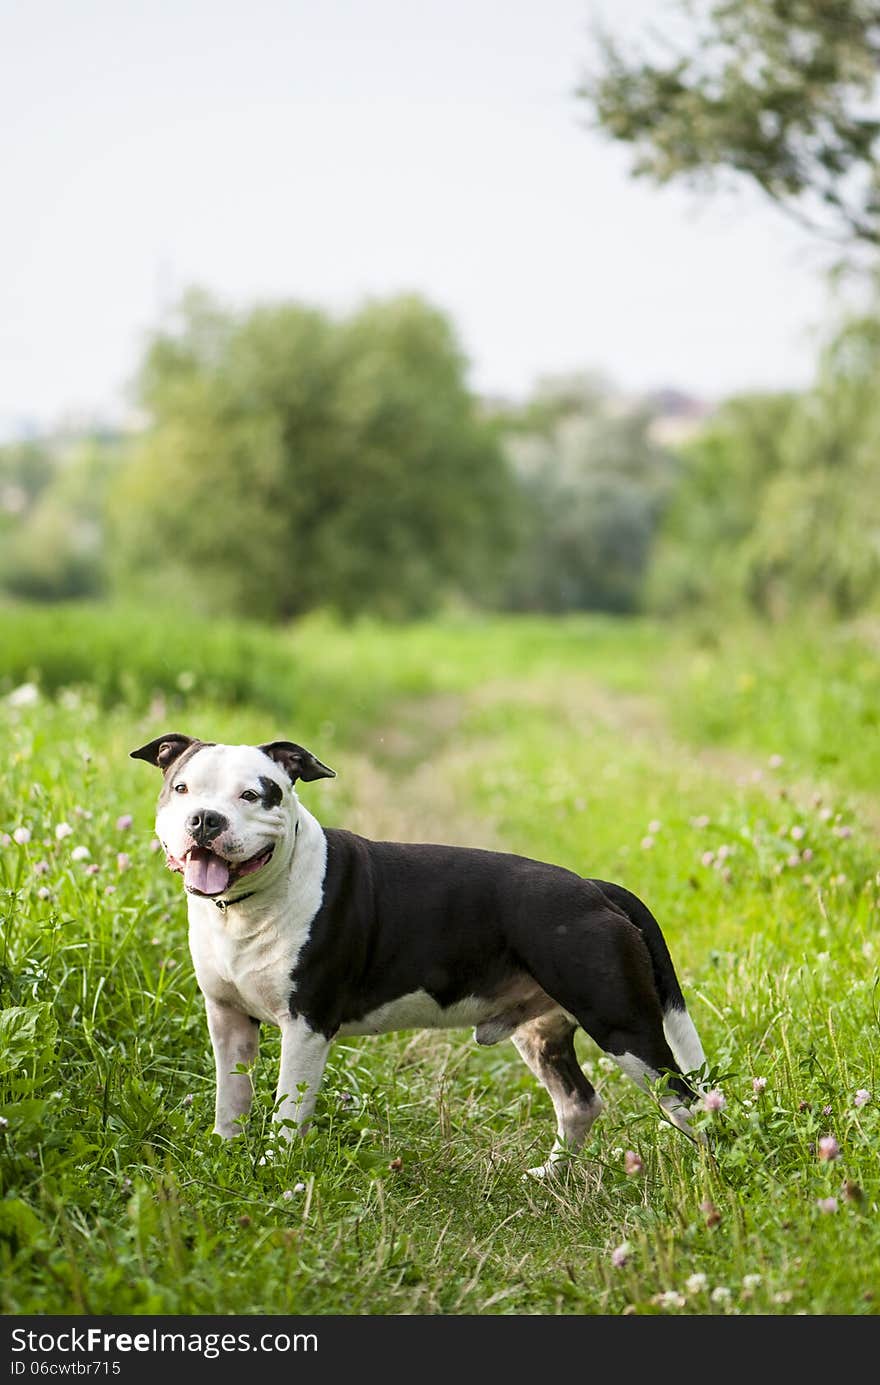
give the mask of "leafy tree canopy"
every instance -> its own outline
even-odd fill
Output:
[[[578,93],[592,110],[597,125],[614,139],[634,147],[633,172],[662,184],[679,177],[700,181],[728,172],[743,176],[803,223],[849,245],[880,246],[880,127],[876,86],[880,61],[880,4],[875,0],[673,0],[664,9],[670,32],[646,37],[639,53],[628,33],[622,42],[607,32],[600,34],[598,68],[588,75]]]
[[[544,380],[527,403],[506,419],[506,450],[524,502],[521,508],[519,553],[508,583],[507,602],[515,609],[562,611],[585,609],[631,612],[639,608],[655,532],[675,472],[672,457],[650,439],[650,412],[622,404],[596,375],[579,375]]]
[[[512,537],[513,486],[492,428],[480,417],[466,385],[466,361],[445,315],[413,295],[372,303],[342,321],[300,304],[264,305],[242,314],[229,313],[201,292],[186,297],[174,329],[154,338],[141,373],[141,395],[153,420],[115,496],[116,547],[130,582],[176,589],[197,608],[244,612],[272,620],[325,606],[349,615],[365,610],[391,617],[423,613],[458,595],[480,600],[490,596]]]
[[[672,611],[702,605],[719,612],[745,606],[773,618],[783,618],[798,607],[819,610],[836,617],[848,617],[869,607],[880,595],[880,349],[880,315],[868,314],[847,321],[825,346],[815,386],[800,395],[754,396],[728,401],[701,434],[687,447],[679,484],[664,521],[651,581],[651,597],[660,610]]]

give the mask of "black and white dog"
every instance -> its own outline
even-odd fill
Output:
[[[473,1026],[477,1043],[490,1045],[508,1037],[551,1096],[557,1119],[557,1138],[542,1174],[579,1147],[603,1104],[577,1062],[573,1040],[578,1025],[643,1088],[669,1074],[661,1101],[671,1122],[689,1134],[688,1104],[696,1094],[681,1074],[703,1068],[705,1058],[658,924],[644,903],[620,885],[580,877],[567,869],[511,854],[461,847],[371,841],[341,829],[324,829],[299,801],[294,785],[335,774],[298,744],[282,741],[256,747],[223,745],[168,733],[131,753],[164,771],[155,826],[170,868],[182,874],[188,895],[189,939],[198,984],[203,992],[216,1065],[216,1134],[236,1136],[253,1098],[250,1076],[235,1070],[256,1060],[261,1021],[281,1029],[281,1056],[275,1115],[285,1138],[309,1122],[333,1037],[405,1029]]]

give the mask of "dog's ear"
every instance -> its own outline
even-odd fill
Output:
[[[310,781],[326,777],[336,777],[334,771],[320,761],[302,746],[288,741],[277,741],[257,747],[283,768],[293,783],[299,779]]]
[[[179,733],[168,733],[131,752],[129,757],[142,759],[158,767],[164,772],[178,759],[180,755],[192,745],[197,743],[196,739]]]

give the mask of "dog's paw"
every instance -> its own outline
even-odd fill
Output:
[[[530,1168],[522,1175],[524,1180],[531,1178],[541,1180],[559,1179],[568,1175],[575,1165],[576,1152],[564,1149],[554,1150],[544,1164]]]
[[[571,1165],[570,1159],[564,1158],[556,1159],[550,1158],[544,1164],[530,1168],[522,1175],[523,1180],[532,1179],[542,1180],[557,1179],[565,1174],[569,1169]]]
[[[557,1166],[549,1161],[547,1163],[527,1169],[522,1175],[523,1182],[529,1179],[544,1180],[556,1176]]]

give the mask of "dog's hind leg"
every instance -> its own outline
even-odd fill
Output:
[[[552,1100],[557,1122],[557,1135],[547,1163],[529,1170],[534,1177],[544,1177],[557,1171],[561,1163],[580,1148],[589,1129],[602,1108],[601,1100],[584,1074],[576,1057],[573,1039],[577,1025],[566,1015],[558,1010],[521,1025],[512,1036],[513,1042],[526,1064],[547,1090]]]
[[[565,949],[543,945],[527,958],[530,972],[540,985],[639,1086],[649,1091],[664,1076],[667,1082],[658,1100],[669,1120],[693,1139],[689,1110],[697,1095],[686,1081],[672,1051],[664,1026],[664,1017],[648,947],[639,928],[605,898],[586,911],[578,927],[567,928]]]

